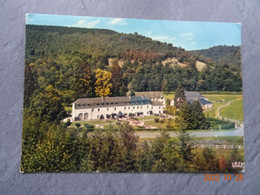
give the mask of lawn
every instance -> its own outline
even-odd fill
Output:
[[[163,95],[165,99],[171,99],[169,100],[174,99],[175,95],[175,92],[164,92]]]
[[[133,117],[140,121],[145,120],[154,120],[156,118],[161,118],[158,116],[153,115],[149,116],[143,116]]]
[[[230,105],[221,109],[220,110],[221,117],[222,116],[229,118],[236,119],[240,118],[241,120],[241,114],[243,118],[242,101],[242,95],[240,94],[209,94],[205,93],[207,94],[202,94],[206,97],[211,101],[213,102],[213,108],[209,109],[211,110],[206,111],[206,117],[213,118],[217,118],[217,108],[228,103],[230,101],[239,100],[230,104]],[[227,109],[227,111],[222,113],[222,111],[223,109]],[[238,102],[234,106],[231,104]],[[230,114],[230,113],[232,112],[233,113],[232,118]],[[234,107],[236,110],[236,112],[233,112]]]
[[[241,121],[243,121],[243,100],[241,99],[238,100],[233,102],[227,107],[222,108],[220,111],[221,116],[225,116],[225,117]]]

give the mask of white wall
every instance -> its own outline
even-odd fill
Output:
[[[85,113],[88,113],[88,120],[99,119],[102,113],[105,119],[107,114],[109,114],[109,115],[113,114],[117,114],[121,111],[123,114],[127,114],[131,113],[135,114],[139,112],[143,112],[144,116],[150,115],[150,111],[152,111],[154,115],[155,114],[162,114],[163,112],[163,106],[152,106],[151,104],[149,105],[133,105],[121,106],[107,107],[93,108],[93,111],[92,108],[76,109],[75,110],[75,105],[73,102],[72,109],[72,116],[73,120],[81,114],[84,116]]]

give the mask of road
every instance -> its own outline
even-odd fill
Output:
[[[206,131],[190,132],[190,135],[196,137],[210,137],[227,136],[243,136],[244,134],[244,128],[240,127],[239,126],[236,130],[232,130],[218,131]],[[135,133],[138,135],[139,135],[140,138],[155,138],[160,135],[160,132],[139,132],[141,131]],[[170,137],[174,137],[178,136],[178,133],[174,132],[168,132],[170,136]]]

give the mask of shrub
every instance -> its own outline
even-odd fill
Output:
[[[81,125],[80,123],[76,123],[75,125],[78,129]]]
[[[155,118],[154,120],[157,124],[160,120],[158,118]]]

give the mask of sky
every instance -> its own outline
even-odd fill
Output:
[[[144,36],[163,42],[172,43],[174,46],[183,48],[186,50],[192,50],[205,49],[219,45],[232,45],[237,46],[241,45],[241,25],[237,23],[202,22],[181,21],[163,20],[134,19],[120,18],[112,18],[96,17],[80,16],[58,15],[36,14],[26,14],[26,24],[43,25],[63,26],[72,27],[91,28],[108,29],[124,33],[132,33],[136,32]]]

